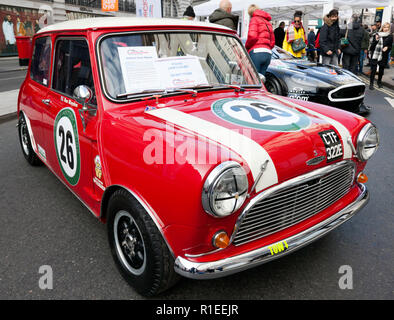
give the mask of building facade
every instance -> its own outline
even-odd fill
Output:
[[[102,16],[135,16],[136,10],[135,0],[118,0],[119,12],[103,12],[101,9],[101,0],[40,0],[36,1],[26,0],[0,0],[0,57],[17,55],[16,40],[16,36],[32,36],[40,29],[46,25],[67,20]]]
[[[136,2],[141,0],[118,0],[118,12],[104,12],[101,10],[102,0],[0,0],[0,57],[17,55],[16,40],[16,36],[32,36],[40,29],[46,25],[67,20],[95,17],[112,16],[136,16]],[[203,0],[161,0],[162,10],[162,17],[181,18],[188,5],[194,5],[203,2]]]

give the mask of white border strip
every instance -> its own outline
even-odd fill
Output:
[[[281,97],[277,96],[273,96],[272,98],[278,100],[295,108],[297,108],[305,111],[309,113],[314,115],[319,118],[325,120],[333,126],[334,126],[340,135],[342,139],[344,151],[344,154],[343,159],[350,159],[352,156],[352,151],[350,146],[347,142],[348,138],[352,138],[352,137],[348,129],[342,124],[336,120],[333,119],[315,111],[309,108],[301,106],[290,101],[286,100]]]
[[[256,179],[261,169],[262,164],[267,160],[269,161],[263,178],[259,182],[256,188],[256,193],[279,182],[275,166],[271,158],[265,149],[252,139],[241,133],[239,133],[237,129],[231,130],[214,123],[210,122],[180,111],[167,107],[168,108],[157,109],[147,112],[156,117],[195,132],[207,138],[217,142],[227,147],[242,157],[247,163],[251,171],[254,180]]]

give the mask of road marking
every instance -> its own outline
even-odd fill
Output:
[[[374,86],[375,89],[388,95],[389,95],[389,96],[394,98],[394,94],[391,90],[384,88],[378,88],[376,84]],[[362,77],[360,77],[360,78],[364,84],[366,84],[367,88],[369,85],[369,80],[366,79]],[[368,91],[368,88],[367,89]]]
[[[387,101],[391,106],[392,107],[394,108],[394,99],[393,98],[385,97],[385,98]]]
[[[19,79],[23,79],[27,76],[25,75],[23,76],[18,77],[14,77],[8,78],[0,79],[0,81],[11,80]]]

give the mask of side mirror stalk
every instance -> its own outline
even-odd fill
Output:
[[[93,94],[91,89],[85,85],[80,85],[75,88],[75,89],[73,93],[74,98],[80,103],[82,104],[82,108],[78,110],[82,122],[83,128],[84,133],[87,125],[87,121],[85,117],[85,112],[89,112],[92,116],[96,115],[97,108],[88,106],[88,104],[92,98]]]

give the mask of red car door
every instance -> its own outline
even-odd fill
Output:
[[[23,88],[21,103],[21,109],[24,113],[25,117],[32,139],[32,146],[35,152],[39,154],[45,162],[47,154],[45,147],[45,141],[43,135],[43,129],[42,116],[46,111],[48,107],[48,91],[50,72],[52,43],[51,42],[51,37],[38,37],[34,43],[34,49],[30,69],[30,73],[26,84]]]
[[[48,161],[55,172],[78,197],[90,208],[98,208],[100,199],[95,195],[93,180],[93,173],[95,165],[96,151],[96,132],[97,118],[94,112],[82,112],[82,105],[73,95],[75,88],[81,85],[88,87],[93,93],[89,104],[92,109],[96,108],[96,101],[94,93],[94,87],[87,40],[82,37],[60,37],[55,40],[54,64],[51,89],[48,95],[50,102],[50,111],[44,120],[45,124],[44,134],[48,148],[51,152]]]

